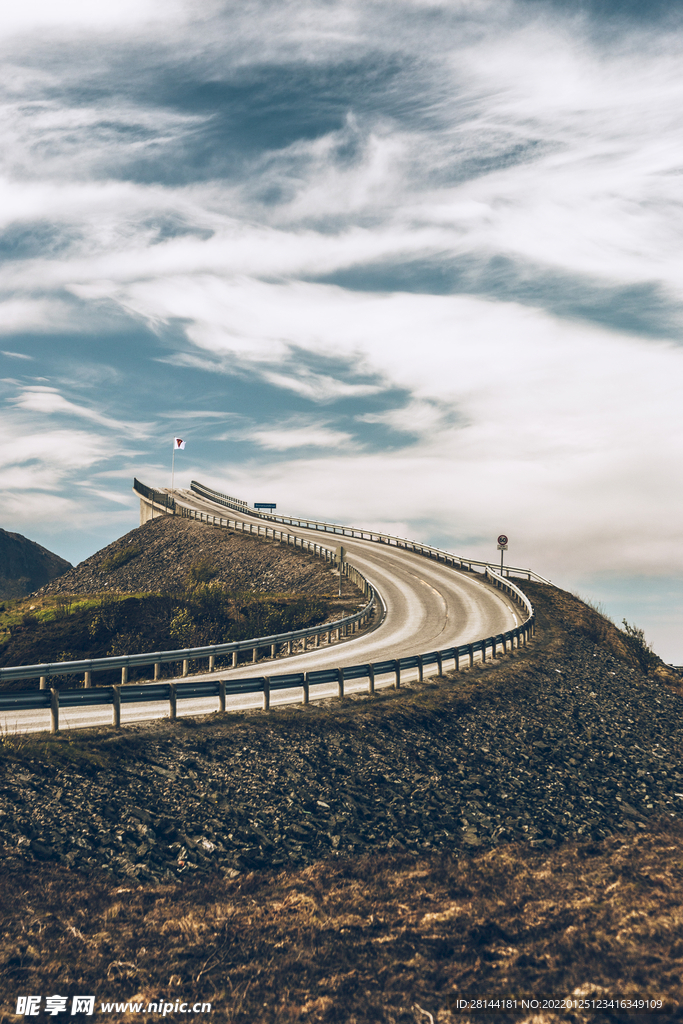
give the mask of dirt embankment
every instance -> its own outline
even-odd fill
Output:
[[[461,999],[518,1000],[495,1020],[532,1020],[521,999],[538,999],[542,1022],[620,1020],[613,999],[665,999],[664,1021],[676,1019],[683,994],[682,898],[683,858],[683,697],[678,679],[644,674],[622,633],[567,593],[528,585],[538,612],[539,632],[528,649],[426,686],[316,706],[127,729],[117,736],[106,730],[52,742],[6,740],[0,821],[5,875],[5,963],[10,991],[94,991],[101,998],[210,998],[218,1019],[228,1021],[412,1024],[432,1018],[438,1024],[484,1020],[458,1006]],[[542,1001],[571,997],[575,1004],[569,1012],[543,1007]],[[580,1006],[582,999],[613,1001],[604,1011]]]
[[[37,594],[92,594],[107,591],[125,593],[178,591],[202,578],[236,592],[285,593],[319,596],[335,594],[338,578],[323,561],[281,543],[171,516],[165,516],[150,521],[115,541],[41,589]],[[344,585],[355,593],[355,588],[345,579]]]

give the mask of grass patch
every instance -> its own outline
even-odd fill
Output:
[[[130,562],[136,557],[142,553],[143,549],[140,545],[130,544],[129,545],[113,554],[102,561],[101,568],[106,572],[111,572]]]
[[[198,647],[278,634],[319,624],[344,613],[335,600],[287,595],[228,591],[217,585],[198,582],[187,590],[161,594],[104,594],[79,597],[62,594],[7,603],[0,617],[0,665],[26,665]],[[101,686],[118,680],[105,672],[97,676]],[[26,681],[5,684],[6,690],[26,689]],[[141,668],[136,676],[147,678],[150,670]],[[228,664],[218,658],[216,667]],[[353,600],[354,608],[361,602]]]

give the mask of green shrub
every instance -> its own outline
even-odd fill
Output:
[[[127,547],[117,552],[110,556],[102,562],[102,569],[108,573],[126,564],[141,553],[142,549],[139,545],[128,545]]]
[[[646,674],[653,670],[660,662],[659,657],[653,652],[652,645],[647,642],[645,638],[644,630],[628,623],[627,620],[623,619],[623,630],[621,630],[625,637],[627,645],[636,657],[642,670]]]
[[[192,564],[189,575],[189,582],[196,584],[204,584],[208,583],[218,575],[218,570],[212,566],[208,559],[205,559]]]
[[[139,632],[120,632],[113,637],[109,648],[107,652],[107,656],[119,656],[138,653],[143,653],[147,650],[147,645],[144,637]]]
[[[63,619],[67,617],[71,614],[74,599],[72,594],[59,594],[57,597],[54,609],[54,619]]]
[[[188,648],[195,645],[193,642],[195,637],[196,629],[195,623],[188,609],[182,608],[172,618],[169,628],[169,632],[172,638],[177,641],[179,648]]]

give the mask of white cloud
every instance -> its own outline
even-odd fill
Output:
[[[156,364],[203,372],[215,410],[221,390],[259,381],[279,398],[269,418],[241,436],[257,448],[255,464],[216,471],[215,483],[250,494],[257,476],[285,508],[466,542],[472,554],[487,554],[501,528],[513,538],[510,557],[554,576],[584,571],[663,573],[680,564],[680,402],[683,349],[636,334],[649,315],[673,332],[681,325],[681,35],[642,28],[606,45],[554,9],[504,3],[364,3],[228,6],[143,3],[46,5],[30,0],[5,20],[11,56],[0,118],[5,141],[0,196],[0,222],[8,237],[0,316],[2,333],[72,333],[132,318],[157,332]],[[24,435],[5,471],[6,488],[54,494],[87,470],[92,501],[106,502],[117,492],[94,478],[127,471],[132,452],[111,454],[111,437],[151,440],[152,427],[54,387],[55,377],[23,391],[6,426]],[[155,75],[186,74],[189,88],[226,83],[226,71],[254,82],[270,60],[292,70],[319,67],[330,77],[329,95],[286,93],[288,74],[274,105],[284,118],[299,103],[302,129],[245,149],[224,110],[208,105],[190,113],[155,93]],[[635,307],[633,334],[545,311],[573,287],[577,306],[610,302],[608,292],[636,285],[651,289],[651,312]],[[360,286],[363,266],[426,263],[424,294],[355,291],[305,280],[355,268]],[[146,82],[117,80],[117,48],[146,40],[155,47]],[[222,178],[203,182],[192,140],[216,130],[216,153],[234,152],[236,160]],[[65,31],[90,43],[72,68],[40,60],[31,40],[63,40]],[[159,416],[192,423],[197,435],[228,414],[202,411],[196,385]],[[480,289],[481,295],[429,295],[429,263],[437,269],[433,288]],[[369,440],[380,427],[392,437],[386,451],[374,452]],[[154,152],[164,150],[168,177],[154,183]],[[307,403],[325,403],[325,420],[302,416]],[[125,373],[107,385],[113,396],[126,386]],[[53,430],[73,418],[88,430]],[[244,421],[232,419],[224,436],[240,434]],[[21,358],[22,343],[7,339],[7,352]],[[295,458],[300,447],[316,448],[320,457]],[[336,402],[344,399],[345,418],[335,419]],[[30,246],[11,249],[25,230]]]
[[[21,425],[7,415],[0,422],[0,430],[7,441],[0,446],[0,505],[7,510],[20,508],[22,494],[34,494],[27,506],[24,523],[30,523],[32,515],[29,511],[41,499],[48,510],[56,499],[58,506],[62,500],[59,492],[79,481],[81,474],[109,457],[111,452],[106,440],[85,431],[32,429],[25,424]],[[67,493],[63,498],[71,504],[77,500]],[[40,511],[42,521],[45,511]]]
[[[4,301],[0,300],[0,335],[14,334],[25,331],[66,328],[71,326],[74,312],[58,299],[27,296]]]
[[[55,388],[42,385],[26,385],[18,396],[10,400],[17,408],[46,416],[57,415],[68,415],[89,420],[118,434],[144,438],[149,432],[149,428],[145,425],[126,423],[112,418],[82,404],[76,404],[63,397]]]
[[[284,423],[267,429],[255,427],[241,432],[237,436],[251,441],[266,450],[283,451],[307,447],[316,447],[329,449],[344,448],[348,451],[357,447],[351,434],[344,431],[331,429],[323,423],[298,423]]]
[[[94,4],[86,0],[66,0],[58,5],[49,0],[26,0],[20,5],[6,5],[3,9],[3,36],[10,37],[15,34],[31,32],[36,33],[57,29],[74,30],[100,30],[123,29],[129,31],[137,23],[160,22],[179,12],[180,4],[171,0],[161,3],[157,0],[107,0]]]

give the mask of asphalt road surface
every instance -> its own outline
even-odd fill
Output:
[[[264,661],[214,673],[199,673],[187,679],[236,678],[333,668],[405,657],[464,644],[514,628],[522,622],[522,609],[504,594],[472,574],[459,571],[411,552],[370,541],[344,537],[345,559],[360,570],[380,594],[386,611],[378,627],[334,645],[270,661]],[[60,709],[60,731],[111,723],[112,707]],[[7,732],[43,731],[49,728],[49,711],[25,711],[0,716],[0,727]],[[222,507],[189,491],[175,491],[175,498],[193,508],[232,519],[250,521],[250,516]],[[169,709],[164,701],[121,706],[121,723],[168,717]],[[177,716],[212,713],[218,709],[218,697],[177,701]],[[262,694],[248,694],[226,698],[228,711],[262,707]],[[333,547],[343,538],[299,527],[287,527],[291,533]],[[271,705],[301,701],[303,691],[299,688],[272,692]],[[310,687],[310,701],[336,695],[336,684]],[[346,693],[367,691],[367,679],[345,682]],[[394,674],[376,678],[375,687],[393,685]],[[402,680],[416,679],[418,669],[402,672]],[[425,666],[425,673],[437,671],[436,666]]]

